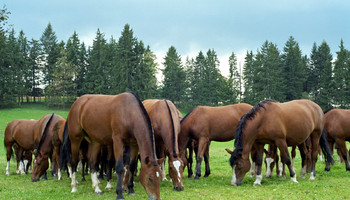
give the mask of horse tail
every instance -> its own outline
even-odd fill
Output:
[[[66,119],[63,135],[63,139],[60,150],[60,164],[59,162],[60,169],[65,169],[67,165],[71,158],[71,144],[68,133],[68,117],[67,120]]]
[[[324,128],[322,132],[322,134],[319,142],[323,153],[325,157],[325,161],[332,164],[333,166],[334,162],[330,148],[327,141],[327,132],[325,128]]]
[[[154,166],[156,166],[158,165],[156,157],[155,148],[154,133],[151,122],[150,118],[146,110],[141,101],[137,96],[136,94],[132,92],[127,92],[133,95],[137,101],[139,105],[146,120],[147,126],[148,124],[148,129],[150,136],[152,148],[153,162]]]
[[[167,102],[167,100],[164,100],[167,106],[168,111],[170,116],[172,128],[172,132],[173,146],[173,154],[176,159],[177,157],[177,156],[175,148],[175,139],[176,141],[175,130],[174,123],[171,110]]]

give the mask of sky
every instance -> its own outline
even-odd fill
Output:
[[[350,1],[341,0],[215,0],[73,0],[2,0],[0,4],[1,8],[4,4],[10,13],[8,23],[13,25],[16,32],[23,30],[27,38],[33,38],[39,40],[47,25],[51,23],[59,41],[66,41],[76,30],[80,40],[91,46],[98,28],[104,35],[107,40],[112,37],[119,39],[125,24],[129,24],[138,40],[142,40],[145,45],[149,45],[151,49],[157,56],[157,61],[160,68],[167,51],[173,45],[183,59],[196,57],[200,51],[206,52],[210,49],[214,49],[220,61],[220,70],[223,75],[228,76],[228,59],[233,51],[238,57],[238,65],[243,65],[245,56],[247,51],[257,52],[266,40],[275,44],[281,52],[289,37],[293,36],[301,48],[304,55],[310,56],[311,49],[314,43],[319,45],[324,41],[328,43],[334,58],[339,48],[340,40],[343,39],[345,48],[350,49]]]

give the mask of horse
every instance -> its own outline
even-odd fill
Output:
[[[209,162],[209,147],[210,141],[218,141],[222,142],[227,141],[234,139],[234,131],[238,124],[242,115],[250,110],[252,107],[251,105],[244,103],[234,104],[225,106],[215,107],[203,106],[199,106],[185,116],[181,121],[181,130],[179,136],[179,150],[181,155],[184,155],[189,142],[193,139],[198,142],[198,151],[196,159],[196,166],[195,179],[199,179],[201,175],[201,163],[204,155],[207,151],[208,153],[207,157],[208,161],[208,166],[205,168],[207,169],[204,177],[208,177],[210,173]],[[184,156],[180,157],[184,159]]]
[[[53,150],[53,146],[54,129],[56,122],[63,119],[62,117],[56,114],[52,114],[45,128],[41,137],[41,139],[37,147],[37,151],[35,153],[35,157],[33,163],[33,167],[31,179],[33,183],[34,182],[39,181],[40,177],[45,174],[49,166],[49,160],[47,160],[51,157],[52,158]],[[56,162],[52,159],[53,163],[55,163]]]
[[[331,150],[333,152],[334,147],[334,143],[337,146],[339,151],[341,155],[340,158],[344,158],[343,159],[345,163],[346,171],[350,170],[348,151],[346,145],[346,141],[350,141],[350,123],[349,125],[350,119],[350,110],[342,109],[332,109],[326,112],[325,113],[325,123],[324,130],[327,134],[327,140]],[[326,161],[326,166],[325,170],[328,171],[330,170],[330,163]]]
[[[291,160],[288,150],[288,146],[300,146],[304,145],[305,140],[310,137],[312,146],[311,165],[311,171],[310,180],[315,180],[315,167],[317,159],[317,152],[319,143],[324,152],[328,161],[334,162],[325,136],[321,136],[324,124],[324,115],[322,110],[319,105],[309,100],[297,100],[281,103],[271,100],[264,100],[253,107],[250,111],[243,115],[236,130],[234,143],[235,149],[232,153],[229,161],[233,171],[231,185],[237,186],[241,184],[244,177],[250,167],[249,154],[254,144],[257,152],[257,173],[254,185],[261,185],[262,176],[261,172],[262,166],[262,157],[265,144],[274,144],[279,148],[281,156],[288,167],[290,172],[291,181],[297,183],[295,172],[291,164]],[[303,163],[301,174],[305,174],[305,152],[300,147]]]
[[[17,164],[16,173],[18,174],[22,173],[28,174],[29,168],[31,168],[32,156],[32,151],[28,150],[23,150],[21,151],[21,148],[16,144],[18,143],[14,143],[13,147],[16,157]],[[22,152],[22,155],[18,155],[21,153],[19,152]]]
[[[39,120],[32,120],[18,119],[14,120],[8,124],[5,130],[4,137],[4,145],[6,149],[7,154],[7,164],[6,171],[5,175],[10,176],[10,162],[11,156],[13,152],[12,148],[15,143],[18,145],[18,151],[17,155],[20,156],[16,159],[20,160],[20,166],[23,166],[23,151],[27,151],[31,152],[38,144],[41,138],[41,136],[44,130],[51,115],[45,115]],[[22,170],[21,174],[25,174],[22,167],[19,168]]]
[[[160,183],[160,168],[158,163],[163,161],[157,160],[155,150],[154,134],[149,117],[142,103],[134,93],[129,92],[116,95],[84,95],[78,98],[73,104],[69,112],[64,131],[64,142],[61,150],[60,159],[60,167],[68,163],[70,156],[66,154],[71,152],[71,161],[72,173],[71,180],[72,192],[77,192],[77,186],[76,175],[79,150],[81,141],[85,138],[89,143],[89,159],[91,174],[92,186],[96,194],[101,194],[102,192],[98,186],[99,182],[97,176],[97,157],[100,151],[101,146],[112,147],[114,155],[117,175],[118,177],[116,190],[117,194],[117,199],[124,199],[122,192],[121,178],[123,171],[123,156],[124,146],[129,146],[133,149],[140,150],[141,164],[141,168],[139,178],[148,195],[149,199],[160,199],[159,185]],[[108,154],[107,162],[110,163],[113,153]],[[108,184],[110,184],[111,172],[108,172],[107,177]],[[133,188],[133,183],[130,183],[129,187]]]
[[[155,139],[156,143],[157,158],[165,158],[165,152],[167,152],[168,157],[169,175],[172,180],[173,185],[175,190],[180,191],[184,189],[182,182],[182,175],[184,167],[183,161],[179,158],[178,141],[178,135],[180,131],[180,117],[178,113],[180,113],[173,103],[171,101],[167,100],[148,99],[143,101],[143,104],[151,120],[152,126],[154,130]],[[162,163],[162,180],[166,179],[165,176],[164,163]]]

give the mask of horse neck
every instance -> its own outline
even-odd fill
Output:
[[[180,152],[185,150],[187,146],[187,145],[190,140],[189,132],[185,125],[183,125],[185,124],[181,125],[181,129],[179,134],[178,135],[178,151]]]
[[[147,157],[152,160],[156,162],[155,145],[154,135],[152,133],[153,138],[152,140],[150,134],[147,130],[149,129],[147,128],[140,128],[140,130],[135,130],[134,133],[138,133],[139,134],[134,134],[134,136],[137,142],[140,154],[141,159],[141,163]],[[153,139],[153,143],[152,141]]]
[[[246,127],[244,132],[242,136],[243,144],[243,150],[242,154],[244,158],[245,157],[249,158],[249,155],[256,140],[258,136],[260,124],[261,124],[261,114],[263,113],[259,113],[254,119],[250,120],[247,121]]]
[[[47,134],[44,141],[43,142],[40,148],[40,152],[43,156],[44,155],[46,154],[46,155],[50,153],[53,147],[52,141],[53,133],[51,130],[48,134],[47,132]]]

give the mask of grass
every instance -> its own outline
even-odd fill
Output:
[[[207,178],[201,178],[197,180],[187,178],[187,168],[184,173],[183,183],[186,190],[181,192],[173,191],[171,182],[167,181],[161,183],[160,190],[162,199],[267,199],[350,199],[350,193],[349,188],[350,174],[345,169],[345,165],[337,162],[332,168],[330,172],[324,172],[324,163],[318,160],[316,171],[316,180],[312,181],[308,180],[309,175],[304,179],[297,178],[298,184],[292,183],[289,178],[285,179],[277,178],[274,171],[272,178],[268,179],[264,178],[261,186],[253,187],[254,178],[245,177],[241,186],[235,187],[230,185],[232,170],[228,162],[229,156],[224,149],[233,147],[233,141],[221,143],[217,142],[212,142],[210,148],[210,159],[211,175]],[[101,180],[103,193],[100,197],[93,193],[90,176],[86,176],[87,182],[79,182],[78,193],[71,194],[70,180],[66,177],[65,173],[62,181],[57,180],[48,175],[48,181],[41,180],[35,183],[31,182],[30,175],[17,175],[15,172],[15,160],[11,160],[11,176],[5,176],[6,160],[6,153],[2,142],[0,142],[0,199],[105,199],[116,199],[115,190],[105,192],[106,180]],[[29,106],[25,105],[19,108],[0,110],[0,138],[4,137],[4,131],[7,123],[15,119],[38,119],[46,114],[53,113],[66,117],[69,110],[61,110],[47,109],[41,105],[34,104]],[[125,194],[125,199],[148,199],[145,191],[136,177],[135,182],[135,196],[129,196]],[[297,152],[296,165],[297,175],[300,171],[300,156]],[[116,185],[116,175],[113,175],[113,181],[115,187]],[[202,174],[204,174],[204,162],[202,165]]]

